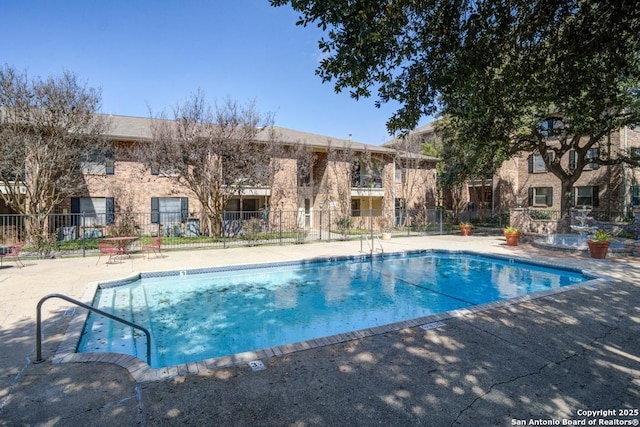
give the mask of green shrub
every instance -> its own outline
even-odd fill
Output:
[[[529,215],[531,219],[536,220],[551,220],[552,218],[552,214],[550,210],[540,210],[537,209],[533,210],[529,210]]]

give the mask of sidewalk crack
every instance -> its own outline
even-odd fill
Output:
[[[576,357],[583,356],[598,342],[606,338],[612,333],[620,329],[620,324],[624,316],[619,316],[616,320],[614,325],[607,328],[603,334],[595,337],[589,342],[583,345],[581,350],[568,355],[560,360],[547,362],[537,369],[537,370],[513,377],[507,380],[498,382],[491,384],[486,392],[478,396],[469,403],[466,407],[462,409],[451,423],[451,426],[458,424],[458,420],[462,417],[465,412],[473,407],[478,401],[482,400],[492,392],[494,388],[507,384],[521,380],[521,379],[541,374],[542,371],[550,366],[556,365],[559,366],[567,362]],[[476,328],[488,334],[495,336],[497,336],[480,328]],[[510,341],[502,339],[507,342]]]

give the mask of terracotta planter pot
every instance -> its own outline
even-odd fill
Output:
[[[470,226],[461,225],[460,228],[460,230],[463,236],[468,236],[472,233],[471,232],[472,227]]]
[[[590,257],[598,259],[603,259],[606,257],[610,243],[610,242],[606,241],[604,242],[600,242],[589,240],[587,242],[589,249]]]
[[[519,232],[505,232],[504,234],[506,241],[506,245],[509,246],[518,246],[521,233]]]

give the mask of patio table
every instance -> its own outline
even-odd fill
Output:
[[[120,237],[114,237],[104,238],[100,241],[106,242],[110,242],[113,246],[113,247],[118,249],[119,253],[122,255],[129,255],[129,252],[131,244],[139,239],[139,237],[133,236],[124,236]]]

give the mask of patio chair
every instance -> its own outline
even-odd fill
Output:
[[[150,243],[151,244],[143,245],[141,250],[146,251],[147,257],[148,260],[150,251],[153,251],[157,258],[162,256],[161,250],[162,240],[162,236],[157,236],[159,237],[152,237]]]
[[[123,255],[124,251],[123,248],[112,242],[103,241],[98,242],[99,252],[99,256],[96,265],[98,264],[100,259],[102,255],[109,255],[109,259],[107,260],[107,264],[110,264],[118,255]]]
[[[4,253],[0,253],[0,263],[4,259],[13,259],[19,267],[24,267],[24,265],[20,259],[19,255],[24,243],[21,242],[8,246],[9,251]]]

